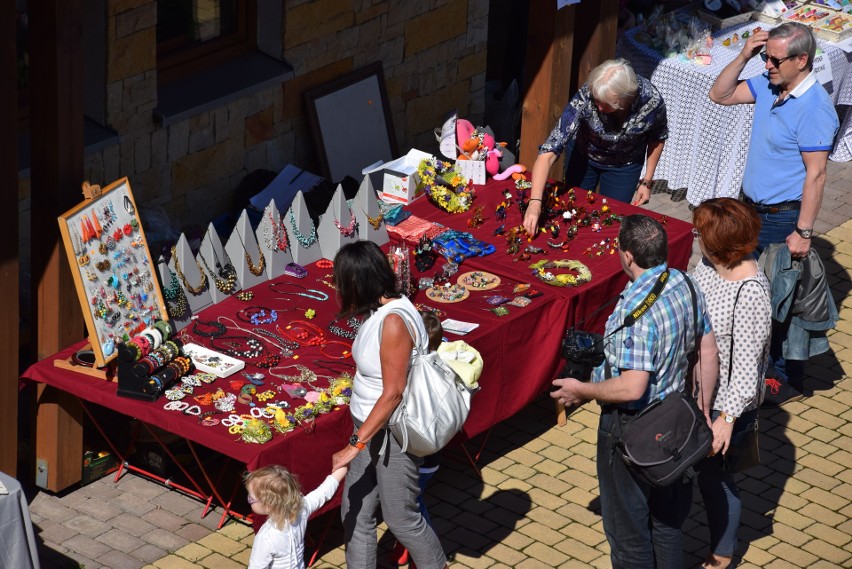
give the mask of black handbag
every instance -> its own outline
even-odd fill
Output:
[[[753,427],[733,434],[728,448],[723,456],[723,464],[726,470],[732,473],[739,473],[754,467],[760,465],[759,436],[759,420],[756,416]],[[732,362],[734,343],[734,328],[736,307],[741,290],[748,283],[742,283],[738,289],[732,313],[731,340],[729,354],[729,366],[727,382],[729,386],[732,372]]]
[[[619,439],[623,459],[630,468],[654,486],[663,487],[672,484],[708,454],[713,440],[712,432],[703,413],[692,395],[683,391],[669,394],[665,399],[653,401],[622,427],[620,413],[618,419],[620,432]],[[699,327],[697,312],[698,308],[696,293],[689,277],[684,277],[691,292],[694,316],[695,342],[694,350],[698,350]]]
[[[708,455],[713,437],[705,417],[693,397],[682,392],[676,392],[647,406],[623,427],[620,439],[625,463],[654,486],[661,487],[674,483],[693,466]]]

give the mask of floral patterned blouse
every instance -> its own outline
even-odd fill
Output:
[[[539,148],[539,153],[554,152],[558,157],[570,142],[575,141],[575,148],[594,163],[605,166],[622,166],[644,162],[648,143],[668,138],[666,107],[660,92],[646,78],[638,77],[639,83],[637,96],[633,101],[628,119],[622,124],[618,124],[605,114],[599,112],[591,95],[588,84],[584,84],[567,105],[556,125],[544,143]]]

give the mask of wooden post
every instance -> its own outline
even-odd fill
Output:
[[[3,316],[0,320],[0,434],[0,470],[14,477],[17,473],[18,355],[20,343],[19,303],[18,214],[18,177],[17,70],[15,41],[5,41],[0,49],[0,131],[7,142],[3,144],[4,150],[0,155],[0,183],[5,189],[0,195],[0,298],[5,298]],[[0,8],[0,32],[6,38],[14,38],[16,33],[15,2],[4,2]]]
[[[552,2],[529,2],[529,20],[527,34],[527,54],[524,68],[525,84],[523,88],[522,119],[519,162],[531,169],[538,154],[538,146],[545,140],[569,98],[570,76],[572,64],[576,7],[570,6],[556,11]],[[552,172],[562,172],[561,160],[553,167]]]
[[[619,0],[599,0],[594,2],[584,1],[577,5],[577,23],[574,41],[574,55],[571,79],[571,93],[576,92],[585,82],[591,70],[604,61],[614,57],[617,37]]]
[[[85,337],[83,321],[72,278],[59,237],[57,216],[80,201],[79,187],[83,179],[83,35],[82,0],[30,0],[28,6],[30,29],[30,124],[32,156],[31,175],[32,262],[34,358],[41,359]],[[58,491],[81,480],[82,448],[82,410],[77,400],[66,394],[53,394],[43,386],[39,391],[39,406],[37,417],[36,460],[47,467],[46,489]]]

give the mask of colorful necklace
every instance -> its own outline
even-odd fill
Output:
[[[348,329],[335,323],[338,321],[333,321],[329,324],[328,328],[330,332],[336,335],[350,340],[354,340],[361,325],[362,321],[358,318],[353,316],[346,321],[350,329]]]
[[[187,315],[188,311],[188,302],[183,290],[177,277],[171,269],[167,267],[168,272],[170,276],[170,284],[164,290],[164,296],[167,302],[167,311],[172,318],[180,319]]]
[[[299,348],[300,344],[294,341],[290,341],[283,338],[262,328],[257,328],[253,330],[247,329],[240,326],[232,319],[224,316],[219,316],[216,320],[221,323],[225,322],[229,322],[231,327],[244,333],[252,335],[278,349],[283,357],[292,357],[295,350]]]
[[[223,336],[211,338],[210,343],[214,348],[223,352],[233,357],[242,358],[258,358],[263,352],[264,348],[262,342],[258,339],[247,336]],[[217,345],[224,342],[224,346]]]
[[[348,225],[344,227],[335,217],[334,223],[337,228],[342,235],[346,237],[351,237],[356,233],[357,229],[357,221],[354,213],[349,207],[350,216],[350,220]]]
[[[278,294],[295,295],[322,301],[328,300],[329,296],[327,293],[319,290],[304,287],[295,283],[281,282],[274,282],[269,284],[269,287],[271,291]],[[276,286],[283,286],[281,285],[291,286],[299,288],[307,292],[295,292],[281,291],[276,289]],[[278,300],[287,300],[285,299],[275,299]]]
[[[374,217],[369,216],[366,212],[364,212],[369,224],[373,227],[374,231],[379,229],[384,217],[381,211],[378,216]]]
[[[172,257],[174,261],[175,271],[180,280],[183,283],[185,290],[194,295],[198,295],[202,293],[207,286],[207,276],[200,263],[196,259],[195,262],[201,277],[201,282],[196,288],[189,284],[181,268],[178,256],[176,252],[176,246],[172,246],[171,251]]]
[[[261,276],[265,268],[265,256],[258,246],[259,257],[259,261],[257,265],[255,265],[246,247],[239,228],[236,232],[240,240],[244,250],[245,259],[247,263],[250,272],[256,276]]]
[[[195,320],[192,329],[192,333],[199,336],[210,338],[224,336],[227,330],[227,328],[222,324],[216,321],[203,322],[199,320]],[[201,328],[202,326],[212,328],[210,331],[206,331]]]
[[[284,223],[279,214],[277,222],[271,209],[268,210],[269,224],[265,226],[264,236],[267,248],[273,251],[286,251],[289,245],[286,231],[284,225]]]
[[[224,294],[230,294],[236,291],[236,272],[232,265],[228,264],[230,271],[223,270],[220,264],[217,263],[218,275],[212,271],[200,251],[198,255],[207,270],[213,277],[214,283],[217,289]]]
[[[311,231],[310,235],[306,237],[299,229],[296,222],[295,215],[292,209],[289,210],[289,220],[295,236],[299,244],[304,248],[308,248],[317,241],[318,238],[316,228],[312,222],[311,227]]]

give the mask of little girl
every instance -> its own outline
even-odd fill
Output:
[[[248,494],[248,501],[255,514],[269,517],[255,536],[249,563],[249,569],[301,569],[305,568],[304,555],[304,538],[308,518],[333,496],[339,484],[345,477],[348,467],[342,467],[333,471],[318,488],[304,496],[295,477],[284,468],[277,465],[269,465],[245,474],[244,480]]]

